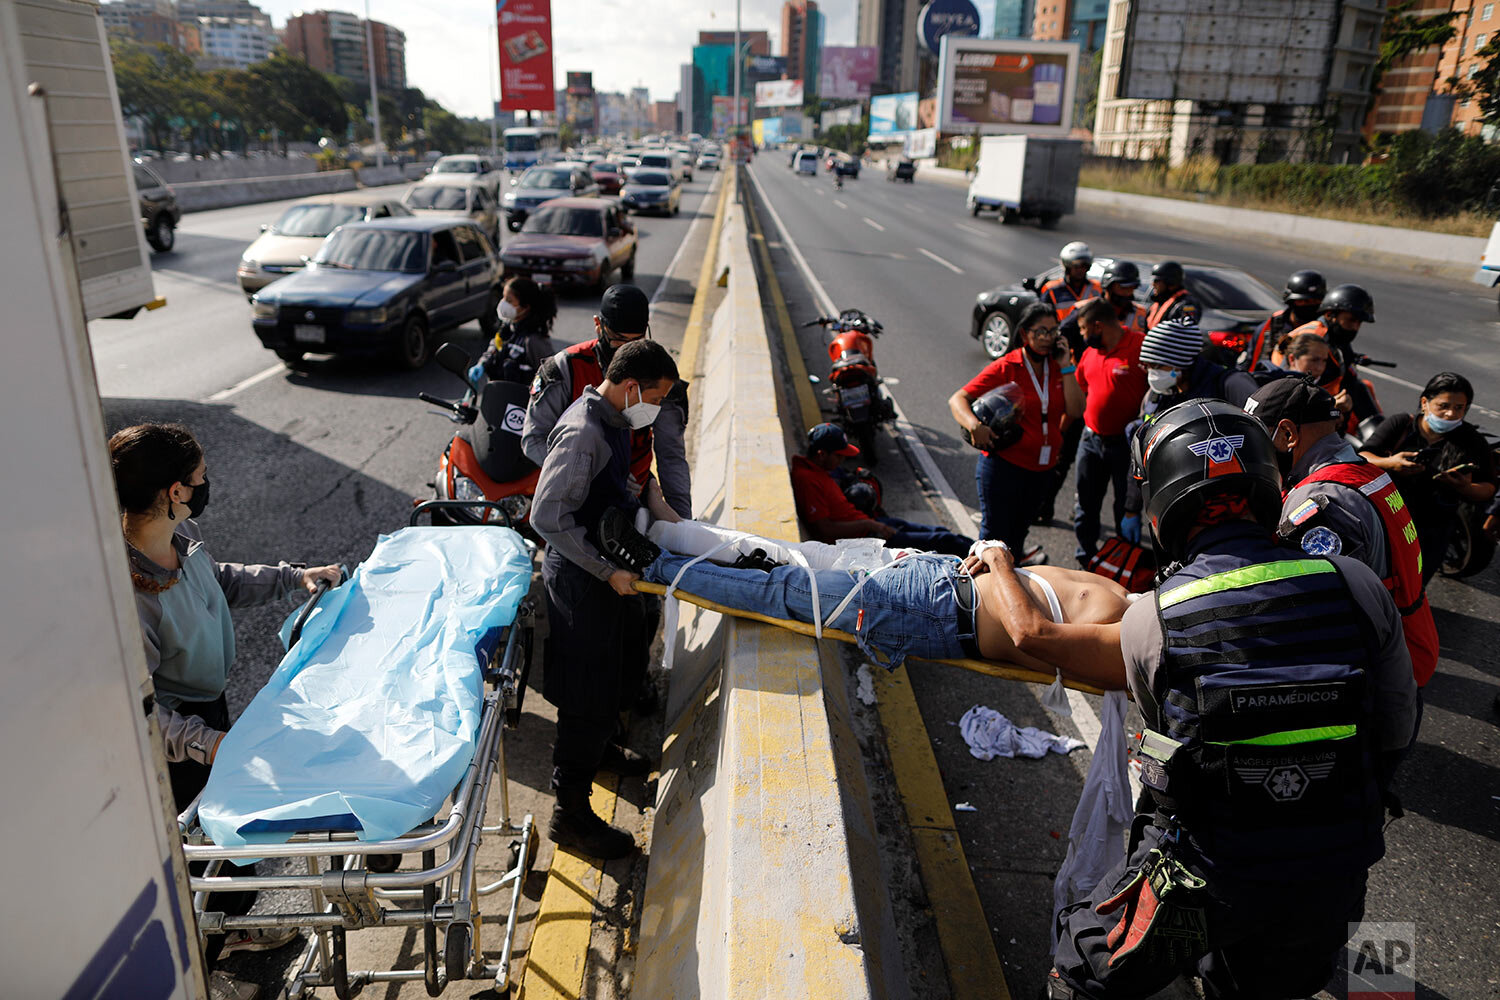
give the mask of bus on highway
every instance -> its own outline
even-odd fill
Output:
[[[510,170],[521,170],[556,157],[559,152],[559,141],[557,129],[552,127],[512,127],[504,130],[505,167]]]

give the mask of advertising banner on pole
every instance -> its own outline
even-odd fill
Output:
[[[555,104],[550,0],[496,0],[501,78],[501,109],[513,111],[555,111]]]
[[[942,38],[936,125],[941,132],[1067,136],[1072,127],[1079,47],[1075,43],[1025,40],[986,40],[949,35]]]
[[[821,57],[818,96],[824,100],[862,100],[868,98],[872,82],[879,76],[879,49],[874,46],[860,46],[846,47],[824,46]]]
[[[735,123],[733,96],[714,95],[712,99],[711,112],[711,132],[714,137],[726,137]],[[741,124],[749,123],[749,98],[743,96],[740,100],[740,112],[738,119]]]
[[[918,95],[917,91],[898,94],[877,95],[871,98],[870,109],[870,138],[875,139],[882,137],[897,138],[917,128],[917,115]]]
[[[802,80],[775,80],[762,82],[755,84],[755,102],[757,106],[764,107],[787,106],[801,106],[804,101],[804,89]]]

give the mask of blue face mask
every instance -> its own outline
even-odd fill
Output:
[[[1450,433],[1462,423],[1462,419],[1456,420],[1444,419],[1429,413],[1425,415],[1426,424],[1430,430],[1440,435]]]

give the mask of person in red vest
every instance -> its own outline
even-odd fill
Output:
[[[1263,385],[1244,406],[1270,430],[1286,484],[1279,534],[1313,556],[1344,555],[1366,564],[1381,578],[1398,609],[1418,689],[1426,685],[1435,671],[1439,654],[1438,635],[1424,587],[1420,541],[1410,511],[1390,475],[1362,458],[1338,431],[1344,418],[1331,395],[1304,378],[1288,377]]]
[[[1073,241],[1064,246],[1059,254],[1059,261],[1063,269],[1062,277],[1046,282],[1038,292],[1039,301],[1053,309],[1060,324],[1084,301],[1102,295],[1100,284],[1088,278],[1087,273],[1094,260],[1088,244],[1078,241]]]
[[[1373,296],[1359,285],[1345,283],[1330,290],[1319,304],[1319,317],[1291,331],[1291,338],[1310,333],[1324,337],[1330,344],[1332,361],[1342,372],[1341,385],[1351,398],[1353,418],[1366,435],[1381,421],[1382,415],[1376,400],[1355,369],[1362,356],[1351,347],[1363,324],[1375,322]],[[1272,364],[1281,365],[1285,362],[1278,352],[1273,352]]]
[[[1197,324],[1201,317],[1201,307],[1185,286],[1185,273],[1181,263],[1169,260],[1160,262],[1152,268],[1152,304],[1147,314],[1145,328],[1149,330],[1168,320],[1181,319]]]

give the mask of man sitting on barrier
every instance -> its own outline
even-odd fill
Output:
[[[1055,667],[1018,651],[997,614],[999,599],[992,575],[985,573],[984,549],[1003,545],[995,541],[977,542],[967,559],[924,552],[883,549],[872,543],[862,546],[778,542],[695,522],[655,522],[646,537],[621,510],[610,508],[601,518],[597,532],[604,553],[637,579],[666,586],[735,610],[847,632],[871,660],[894,670],[907,656],[930,660],[969,659],[1007,662],[1051,674]],[[1016,571],[1032,601],[1055,621],[1094,624],[1119,622],[1132,598],[1122,586],[1094,574],[1048,566]],[[1064,671],[1071,678],[1100,686],[1123,687],[1123,676],[1097,672],[1090,663],[1080,663]]]

